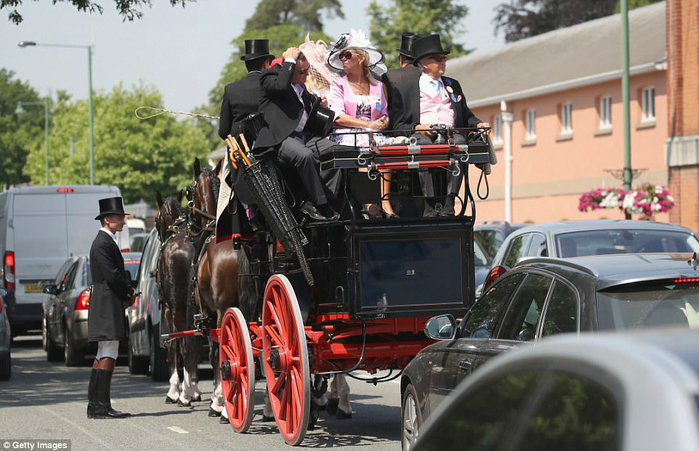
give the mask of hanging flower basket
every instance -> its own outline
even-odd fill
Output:
[[[643,215],[647,217],[651,217],[655,214],[669,211],[674,205],[674,199],[665,186],[647,183],[636,187],[628,192],[621,188],[599,188],[583,193],[579,200],[578,210],[583,212],[606,208],[617,208],[629,214]]]

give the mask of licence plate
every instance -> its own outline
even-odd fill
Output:
[[[24,289],[25,293],[39,293],[43,292],[43,289],[42,284],[38,283],[29,283],[24,285]]]

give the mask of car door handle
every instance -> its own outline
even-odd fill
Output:
[[[472,370],[472,362],[468,359],[463,359],[459,362],[458,366],[460,371],[463,372],[470,373]]]

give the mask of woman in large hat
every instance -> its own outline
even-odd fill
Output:
[[[369,145],[367,131],[377,132],[386,129],[389,125],[386,94],[383,83],[377,78],[372,70],[383,62],[384,55],[371,44],[362,31],[351,30],[349,34],[343,35],[328,56],[328,64],[334,69],[344,71],[344,76],[335,78],[331,83],[328,98],[329,108],[335,112],[335,123],[336,129],[331,137],[332,140],[344,145],[365,147]],[[396,216],[388,199],[384,195],[382,203],[383,214],[390,217]],[[378,145],[388,144],[392,140],[379,133],[373,133]],[[389,173],[382,176],[382,190],[384,194],[389,191],[390,181]],[[376,216],[382,214],[378,206],[369,206],[369,215]]]

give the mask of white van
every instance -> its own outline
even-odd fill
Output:
[[[8,309],[13,335],[19,335],[31,329],[41,329],[42,304],[47,295],[42,292],[43,284],[54,280],[58,271],[67,258],[74,255],[88,254],[93,240],[101,225],[94,219],[99,213],[99,199],[120,196],[120,190],[114,186],[74,186],[48,186],[13,188],[0,194],[0,254],[2,258],[2,281],[4,288],[14,292],[15,302]],[[129,250],[129,229],[125,226],[118,236],[120,247],[124,250]]]

